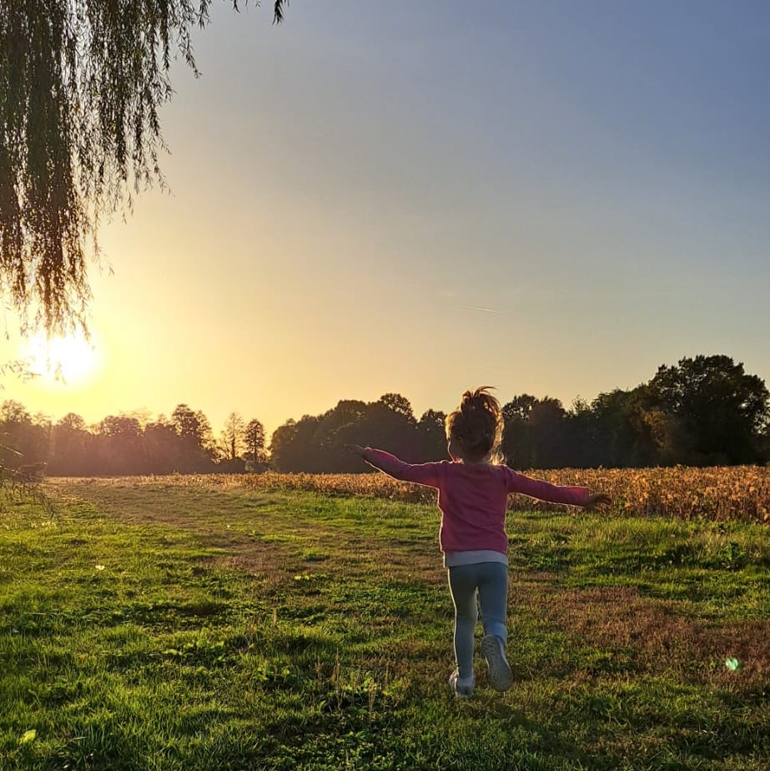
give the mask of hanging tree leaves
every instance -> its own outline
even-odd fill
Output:
[[[98,255],[97,230],[101,216],[131,206],[132,195],[155,183],[164,184],[158,158],[164,147],[158,108],[172,96],[169,74],[172,61],[178,54],[197,74],[191,39],[192,28],[208,24],[210,0],[0,0],[0,297],[20,314],[22,328],[41,327],[52,333],[85,326],[85,314],[90,297],[87,254]],[[281,22],[286,0],[274,0],[273,22]],[[239,0],[231,0],[235,11],[239,10]]]

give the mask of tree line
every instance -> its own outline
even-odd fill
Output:
[[[88,428],[80,416],[71,413],[54,424],[43,416],[31,417],[20,403],[6,400],[0,407],[0,464],[11,469],[46,466],[49,476],[75,476],[274,471],[285,472],[361,472],[368,468],[345,448],[353,443],[382,447],[413,463],[447,458],[443,412],[430,409],[417,418],[407,397],[389,392],[375,401],[343,400],[323,414],[288,420],[274,431],[268,446],[263,425],[257,418],[247,422],[236,412],[231,413],[217,438],[204,414],[180,403],[168,419],[162,416],[152,421],[129,415],[111,416]],[[634,388],[599,394],[591,403],[577,398],[568,409],[557,399],[521,394],[503,403],[504,430],[501,451],[504,461],[516,469],[583,467],[640,467],[682,465],[728,465],[766,463],[770,458],[770,394],[764,382],[725,355],[683,357],[676,365],[659,367],[653,379]]]
[[[89,428],[81,416],[70,412],[54,424],[44,415],[32,417],[20,402],[7,400],[0,407],[0,467],[25,474],[43,470],[50,476],[114,476],[158,474],[262,471],[268,467],[264,425],[257,419],[246,421],[236,412],[230,414],[220,435],[216,437],[205,414],[184,404],[177,405],[169,418],[162,415],[153,420],[137,415],[109,416]]]

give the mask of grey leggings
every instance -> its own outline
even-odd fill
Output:
[[[508,574],[508,566],[502,563],[492,562],[476,563],[448,568],[449,586],[455,608],[454,648],[460,677],[467,678],[473,675],[474,634],[478,616],[477,599],[480,605],[483,628],[486,635],[496,635],[507,641],[506,614]]]

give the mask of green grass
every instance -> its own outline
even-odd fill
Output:
[[[226,491],[128,481],[57,483],[55,515],[23,501],[6,499],[0,509],[0,767],[4,771],[69,769],[186,771],[332,769],[600,769],[757,770],[770,768],[770,596],[768,531],[760,526],[522,513],[511,514],[510,659],[516,676],[512,690],[500,695],[489,688],[481,659],[477,663],[477,690],[469,702],[454,699],[446,683],[452,667],[452,608],[437,548],[437,511],[430,506],[305,493]],[[735,671],[724,665],[730,657],[741,663]]]

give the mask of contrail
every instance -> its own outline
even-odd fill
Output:
[[[499,314],[502,313],[498,310],[483,307],[468,305],[461,305],[461,307],[472,310],[495,314]]]

